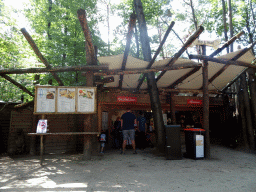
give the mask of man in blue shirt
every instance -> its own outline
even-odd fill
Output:
[[[121,154],[125,154],[124,153],[127,143],[128,139],[130,138],[134,152],[134,154],[137,154],[135,146],[135,133],[134,124],[137,124],[136,117],[134,114],[132,114],[130,109],[127,109],[127,112],[122,115],[121,118],[121,124],[123,135],[123,149],[121,153]]]

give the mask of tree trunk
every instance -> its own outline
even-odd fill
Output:
[[[227,30],[226,15],[226,9],[225,0],[222,0],[222,4],[223,16],[223,20],[224,32],[225,40],[227,43],[228,39]],[[229,47],[226,47],[227,51],[228,54],[229,52]]]
[[[157,145],[158,149],[162,152],[164,151],[165,144],[164,129],[164,125],[162,111],[159,95],[154,72],[151,72],[146,75],[147,79],[148,89],[150,97],[152,112],[153,110],[153,115],[154,123],[157,135]],[[141,0],[134,0],[134,4],[135,10],[137,14],[138,24],[139,22],[140,37],[141,41],[144,60],[150,62],[152,58],[151,57],[151,52],[149,40],[147,30],[146,23],[143,11]]]
[[[195,27],[196,31],[198,27],[198,25],[197,20],[195,14],[194,7],[193,6],[193,2],[194,1],[190,0],[190,5],[192,12],[193,20]]]
[[[234,37],[233,36],[233,31],[232,16],[232,9],[231,0],[228,0],[228,4],[229,14],[229,22],[230,34],[230,38]],[[230,51],[231,52],[233,52],[233,44],[231,44]]]
[[[209,83],[208,76],[208,61],[203,61],[203,70],[202,68],[203,74],[203,127],[205,130],[205,158],[209,159],[210,157],[210,144],[209,127],[209,91],[208,87]],[[202,47],[202,54],[205,55],[206,55],[206,47],[204,44]]]
[[[236,81],[237,87],[239,87],[238,97],[239,105],[239,115],[241,120],[242,128],[242,136],[243,144],[247,149],[249,148],[246,130],[246,118],[245,113],[244,98],[243,93],[241,85],[241,78]],[[240,81],[240,86],[239,84]]]
[[[250,93],[251,103],[253,116],[252,114],[253,123],[253,126],[254,130],[252,131],[255,131],[256,127],[256,90],[255,73],[256,73],[255,69],[249,68],[247,71],[249,78],[248,78]]]
[[[249,138],[250,149],[253,150],[255,149],[255,145],[254,138],[253,128],[251,112],[249,96],[247,83],[246,79],[246,75],[244,72],[241,77],[241,87],[243,91],[243,95],[245,108],[245,111],[247,123],[247,130]]]

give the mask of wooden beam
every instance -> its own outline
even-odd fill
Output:
[[[187,48],[188,47],[192,44],[195,39],[203,32],[204,29],[201,25],[196,32],[191,36],[190,37],[185,43],[182,47],[172,58],[166,66],[172,66],[176,61],[184,52]],[[157,81],[164,75],[166,71],[162,71],[158,76],[156,80]]]
[[[147,67],[147,69],[150,69],[154,62],[161,50],[167,38],[175,23],[176,22],[172,21],[165,34],[163,39],[160,44],[156,52],[155,53],[154,57],[151,60]],[[136,89],[138,91],[140,88],[146,76],[144,73],[143,76],[139,81],[138,85]]]
[[[213,57],[219,53],[227,47],[242,35],[244,34],[244,31],[241,31],[241,32],[237,34],[237,35],[232,38],[227,42],[220,48],[219,48],[210,55],[209,57]],[[180,78],[168,87],[169,88],[173,88],[180,83],[193,74],[199,70],[201,68],[197,67],[199,68],[195,68]]]
[[[214,58],[208,57],[210,56],[196,55],[191,55],[191,58],[196,59],[204,60],[213,62],[222,64],[227,65],[233,65],[246,67],[251,68],[256,68],[256,65],[249,64],[245,62],[239,61],[234,61],[226,59]]]
[[[126,39],[126,45],[123,58],[121,69],[124,70],[125,70],[128,56],[130,48],[131,40],[132,36],[134,32],[133,30],[136,24],[136,15],[133,13],[132,15],[131,13],[130,20],[128,28],[128,31]],[[119,86],[120,90],[122,88],[123,78],[123,74],[121,74],[119,80]]]
[[[120,69],[108,70],[100,72],[94,72],[94,75],[97,76],[115,75],[120,75],[120,74],[124,75],[133,74],[147,73],[152,72],[158,72],[164,70],[177,70],[189,68],[194,68],[201,67],[201,64],[196,64],[193,63],[189,64],[183,64],[175,65],[168,67],[170,66],[160,66],[148,69],[141,68],[121,70]]]
[[[204,92],[202,90],[190,89],[176,89],[162,88],[158,88],[159,92],[166,92],[183,93],[201,94]],[[113,92],[117,93],[124,92],[134,92],[135,94],[135,89],[129,88],[123,88],[122,90],[117,87],[104,87],[101,91]],[[209,94],[222,94],[222,92],[217,90],[209,90]],[[140,94],[146,93],[144,94],[148,93],[148,89],[140,89],[137,93],[142,93]]]
[[[46,67],[46,68],[50,69],[52,68],[51,66],[46,59],[41,53],[35,43],[32,38],[26,30],[25,28],[22,28],[21,31],[34,51],[35,53],[38,57],[44,64]],[[60,86],[63,86],[64,85],[60,78],[58,77],[56,73],[52,72],[52,74],[53,76]]]
[[[14,69],[0,69],[0,74],[17,74],[34,73],[38,73],[53,72],[57,72],[74,71],[93,71],[108,70],[108,65],[87,65],[83,66],[78,66],[66,67],[62,67],[46,68],[32,68]]]
[[[241,37],[244,33],[244,31],[239,32],[236,36],[233,37],[228,41],[221,47],[216,50],[210,55],[208,56],[212,57],[216,56],[218,54],[223,50],[226,48],[236,40]]]
[[[209,79],[209,83],[211,83],[220,75],[233,63],[226,63],[226,65],[225,65],[218,71]],[[236,61],[238,59],[242,56],[248,51],[255,45],[256,41],[248,48],[243,49],[243,50],[230,60],[231,61],[235,61],[239,64],[240,62],[241,61]],[[245,63],[241,62],[242,65],[247,65],[249,64]],[[254,65],[251,66],[256,68],[256,66],[252,66]],[[249,67],[248,65],[247,67]]]
[[[173,89],[171,88],[175,88],[175,86],[176,86],[180,83],[182,82],[187,78],[198,71],[201,67],[200,65],[199,67],[195,67],[195,68],[184,75],[175,81],[175,82],[168,86],[168,88]]]
[[[27,93],[31,96],[34,97],[34,94],[30,92],[27,88],[22,85],[7,75],[5,74],[0,74],[0,76],[1,76],[13,84],[19,88],[23,91]]]

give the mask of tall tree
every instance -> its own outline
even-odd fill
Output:
[[[40,42],[36,42],[41,51],[52,66],[69,66],[82,65],[86,64],[86,61],[84,45],[84,37],[76,14],[77,10],[81,8],[86,10],[90,28],[95,46],[99,48],[98,54],[105,55],[106,51],[104,50],[105,44],[101,39],[97,25],[100,15],[97,14],[97,0],[91,0],[87,1],[81,0],[74,2],[70,0],[39,0],[37,1],[31,1],[32,8],[26,9],[26,16],[30,19],[31,25],[35,30],[35,32],[45,37],[46,33],[48,38],[43,38]],[[66,72],[59,74],[65,85],[83,85],[86,80],[79,72]],[[41,84],[45,84],[53,77],[48,74],[41,79]],[[53,81],[53,85],[55,85],[56,81]]]
[[[223,22],[224,34],[225,40],[227,43],[228,40],[227,29],[226,14],[226,5],[225,0],[222,0],[222,4],[223,14]],[[227,52],[228,54],[229,52],[229,47],[226,48]]]
[[[0,68],[14,68],[35,67],[35,58],[22,36],[20,32],[17,28],[17,21],[11,17],[17,11],[10,7],[5,6],[1,0],[0,2]],[[29,74],[30,75],[26,75],[10,75],[0,76],[0,100],[7,102],[16,102],[21,101],[21,95],[24,94],[25,101],[32,98],[30,95],[21,91],[21,87],[26,89],[27,92],[30,93],[32,92],[33,82],[33,75]]]

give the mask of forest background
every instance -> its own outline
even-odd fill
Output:
[[[134,11],[133,4],[133,0],[114,1],[106,0],[33,0],[24,1],[24,6],[14,7],[11,2],[15,5],[15,1],[0,0],[0,69],[11,68],[20,68],[45,67],[42,63],[36,56],[20,30],[25,23],[26,29],[32,37],[42,54],[53,67],[62,66],[69,66],[86,65],[86,61],[84,43],[84,36],[77,15],[77,10],[81,8],[86,10],[89,27],[91,31],[94,45],[98,47],[98,56],[102,56],[115,55],[124,53],[128,28],[129,17]],[[255,18],[256,0],[182,0],[178,1],[172,0],[142,0],[144,12],[146,19],[152,54],[156,51],[171,21],[176,21],[173,29],[159,55],[158,59],[162,59],[172,57],[183,44],[189,36],[201,25],[205,28],[204,32],[199,38],[202,40],[213,40],[220,39],[222,44],[242,30],[246,33],[236,42],[242,47],[246,46],[255,41]],[[5,78],[6,76],[0,75],[0,101],[9,102],[20,102],[22,97],[27,101],[33,100],[33,96],[26,93]],[[18,74],[8,75],[8,77],[25,87],[32,93],[35,84],[47,85],[50,81],[54,85],[58,85],[57,82],[49,72],[39,74]],[[85,84],[85,79],[80,72],[63,72],[58,74],[65,86],[76,86]],[[143,59],[141,48],[136,42],[136,38],[133,38],[131,44],[130,55]],[[235,45],[221,54],[237,50],[237,43]],[[197,52],[196,48],[194,47],[187,50],[191,52]],[[182,58],[188,58],[187,53],[183,53]],[[138,30],[135,30],[135,37],[139,37]]]

